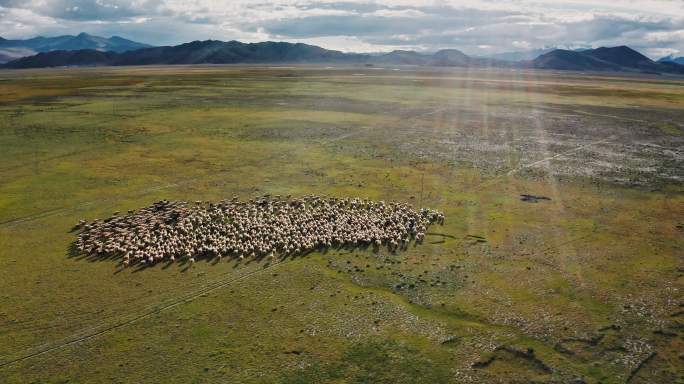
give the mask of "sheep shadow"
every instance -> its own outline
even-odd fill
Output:
[[[225,259],[234,263],[232,269],[249,266],[255,263],[264,263],[264,268],[271,266],[274,260],[281,262],[304,258],[313,253],[319,253],[325,256],[331,252],[343,252],[352,253],[358,251],[371,251],[376,255],[386,248],[392,255],[408,250],[412,244],[414,248],[424,241],[415,239],[393,247],[388,244],[379,244],[366,242],[354,244],[333,244],[329,246],[321,245],[317,247],[299,252],[278,253],[272,257],[265,255],[241,258],[237,254],[223,255],[205,252],[194,256],[195,261],[191,262],[189,258],[182,258],[174,260],[166,259],[158,262],[148,263],[136,263],[130,266],[125,266],[123,262],[123,255],[119,252],[106,253],[102,252],[88,253],[78,249],[76,241],[71,242],[68,246],[66,252],[68,257],[77,261],[98,262],[116,262],[117,269],[114,273],[119,273],[126,269],[130,269],[134,273],[138,273],[148,269],[160,266],[164,271],[174,265],[180,266],[182,272],[186,272],[192,268],[193,264],[200,262],[205,262],[211,265],[217,265]],[[450,235],[435,234],[448,237]]]

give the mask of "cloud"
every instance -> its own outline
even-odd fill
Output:
[[[576,0],[565,2],[546,0],[353,0],[344,1],[326,0],[85,0],[0,0],[0,28],[11,38],[84,32],[107,35],[114,34],[153,44],[173,44],[200,39],[241,40],[245,41],[278,40],[305,42],[348,51],[384,51],[395,49],[437,50],[443,48],[458,48],[469,54],[480,54],[531,49],[551,46],[570,47],[588,47],[604,45],[629,45],[655,57],[663,52],[684,54],[684,0],[614,0],[607,2]]]
[[[517,40],[512,42],[512,45],[516,48],[524,50],[528,50],[532,48],[532,46],[530,42],[526,41],[519,41]]]
[[[28,10],[36,14],[41,16],[64,20],[92,21],[94,20],[113,21],[120,20],[136,16],[144,16],[162,4],[162,0],[138,0],[134,1],[118,0],[0,0],[0,6],[7,8],[16,8]]]

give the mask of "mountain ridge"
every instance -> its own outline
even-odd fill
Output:
[[[671,62],[656,62],[626,46],[596,48],[579,51],[575,50],[555,49],[539,56],[533,60],[513,62],[488,58],[471,57],[456,49],[445,49],[432,53],[401,50],[380,54],[346,53],[309,44],[270,41],[254,43],[244,43],[237,41],[204,40],[190,42],[173,46],[150,47],[120,52],[107,52],[90,49],[49,51],[11,61],[5,64],[4,68],[31,68],[73,66],[170,65],[181,64],[225,64],[324,63],[379,65],[443,66],[466,67],[528,68],[560,70],[662,73],[684,74],[684,66]]]
[[[101,51],[122,52],[139,49],[153,47],[150,45],[141,43],[118,36],[112,36],[108,38],[92,35],[82,32],[77,35],[64,35],[52,37],[39,36],[28,39],[21,39],[13,40],[0,37],[0,62],[8,61],[41,53],[55,51],[73,51],[85,49],[92,49]]]
[[[676,57],[673,55],[669,55],[667,56],[659,59],[656,61],[662,63],[669,62],[673,62],[679,64],[684,65],[684,56],[680,57]]]
[[[656,62],[627,46],[603,47],[578,51],[559,49],[546,53],[529,62],[530,67],[541,69],[568,70],[583,71],[605,71],[628,72],[657,73],[665,73],[684,74],[684,66],[676,63],[668,63]]]

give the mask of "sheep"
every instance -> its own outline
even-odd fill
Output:
[[[174,261],[179,257],[188,258],[192,264],[197,256],[232,256],[243,260],[246,254],[253,258],[265,256],[269,260],[275,259],[277,254],[299,254],[323,247],[371,244],[378,246],[385,244],[391,250],[414,239],[421,242],[429,225],[444,222],[444,214],[435,210],[423,209],[416,211],[408,204],[382,201],[376,202],[367,199],[323,197],[313,195],[296,198],[265,195],[242,203],[237,197],[217,203],[198,201],[193,205],[186,202],[162,200],[138,210],[129,210],[127,215],[116,215],[103,220],[79,221],[80,232],[75,244],[79,251],[95,257],[110,256],[122,256],[124,266],[136,263],[152,264],[165,259]]]

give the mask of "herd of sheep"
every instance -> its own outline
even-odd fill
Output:
[[[80,253],[95,257],[121,257],[125,266],[141,263],[154,263],[165,260],[172,261],[183,257],[193,263],[197,257],[263,257],[272,258],[282,255],[294,255],[328,247],[387,245],[391,250],[407,245],[412,240],[421,241],[431,223],[443,223],[444,215],[438,211],[426,209],[416,210],[406,203],[375,201],[356,198],[341,198],[310,196],[300,198],[264,196],[241,202],[236,198],[213,203],[199,201],[194,204],[162,200],[148,207],[122,215],[117,213],[106,219],[89,222],[81,221],[77,226],[80,231],[75,245]]]

